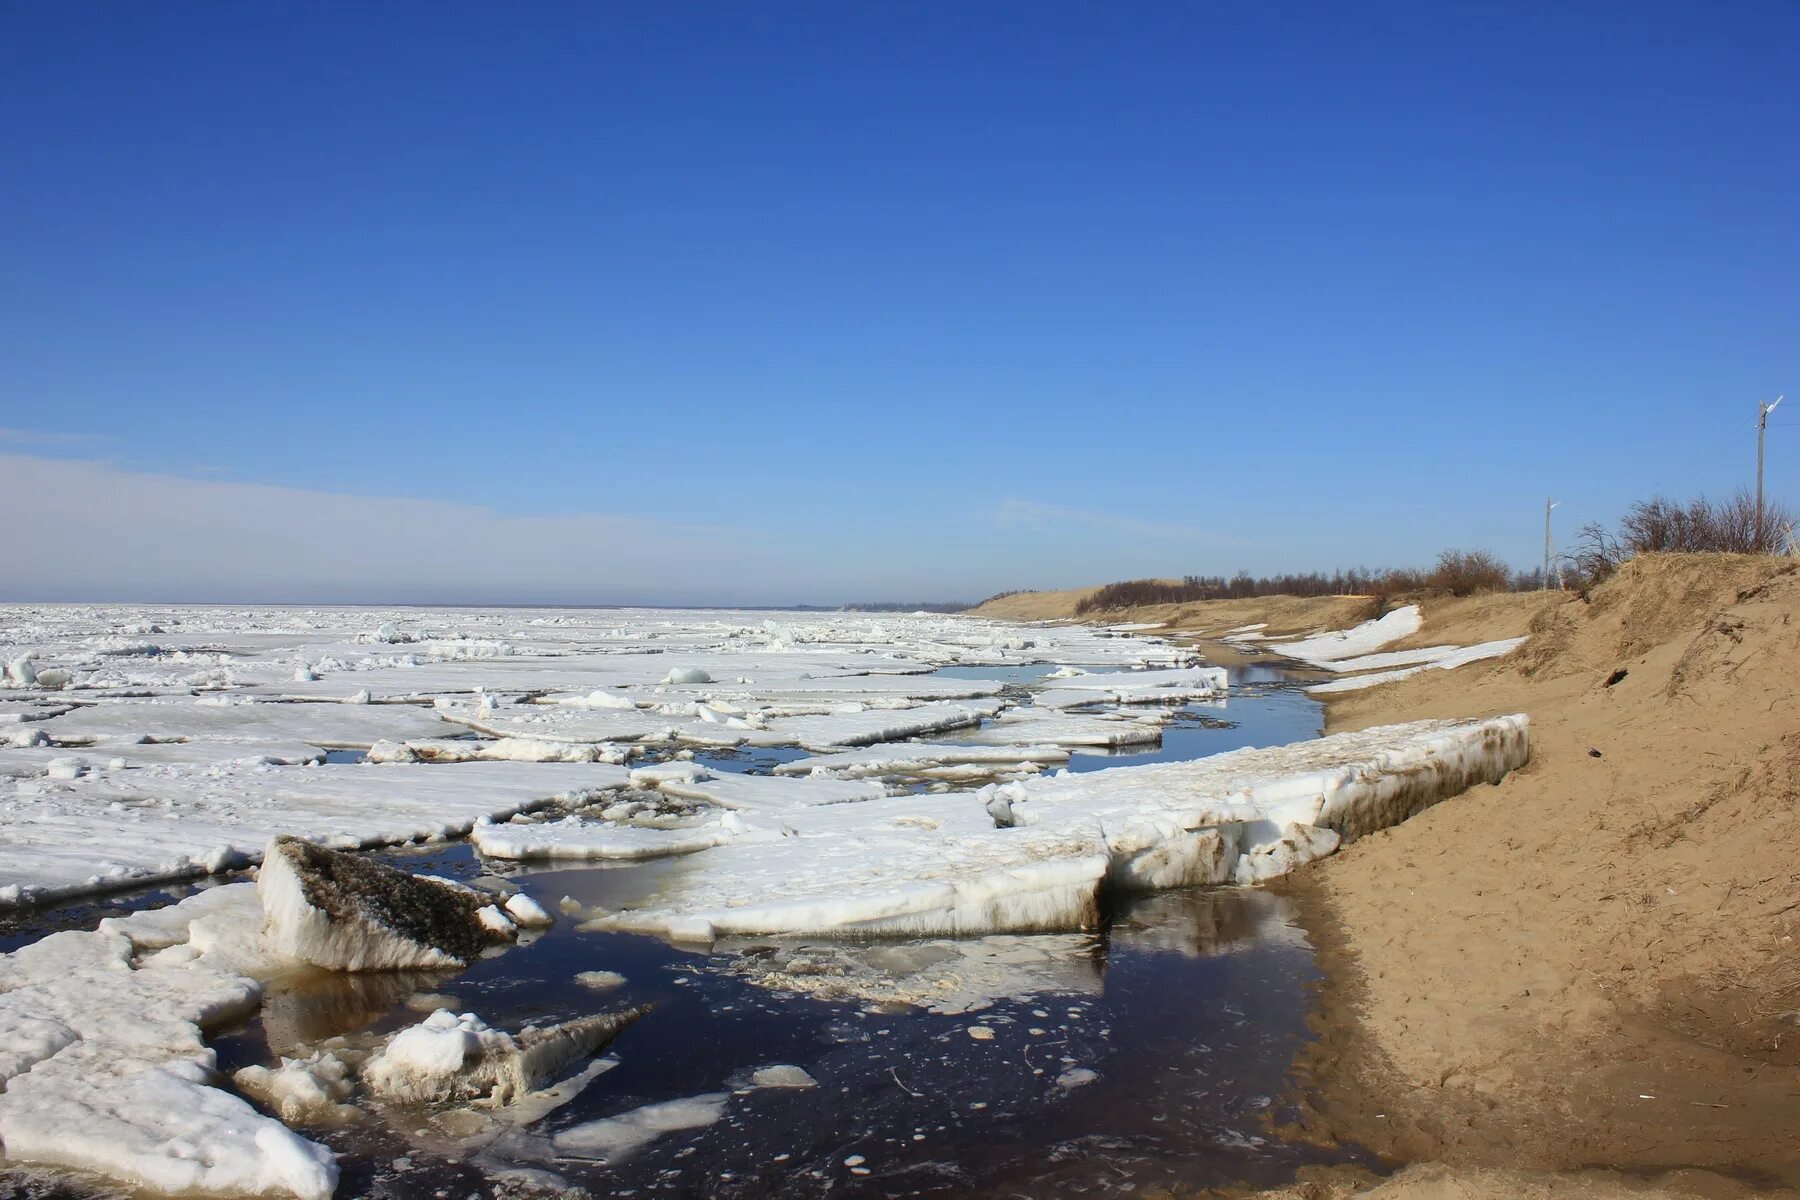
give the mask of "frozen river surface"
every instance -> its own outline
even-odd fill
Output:
[[[636,610],[435,610],[16,607],[6,611],[8,688],[0,703],[0,934],[0,1029],[17,1031],[0,1056],[0,1141],[13,1184],[79,1192],[146,1183],[206,1194],[407,1195],[478,1190],[704,1195],[1080,1194],[1277,1179],[1321,1154],[1274,1136],[1313,968],[1286,901],[1257,889],[1204,886],[1260,881],[1524,761],[1524,720],[1421,724],[1321,740],[1319,708],[1278,665],[1208,666],[1190,647],[1093,627],[1025,628],[959,618]],[[100,921],[242,878],[275,834],[292,834],[477,887],[512,913],[544,909],[556,923],[460,970],[342,972],[282,959],[260,940],[254,890],[218,891],[212,920],[110,943]],[[419,1104],[374,1095],[356,1078],[396,1035],[440,1009],[511,1031],[654,1004],[600,1052],[522,1098]],[[289,1109],[256,1081],[285,1060],[328,1065],[330,1104]],[[88,1062],[135,1086],[174,1077],[206,1112],[185,1123],[125,1102]],[[112,1011],[50,953],[125,979],[141,1012]],[[196,977],[245,1001],[193,1001]],[[161,1041],[130,1032],[145,1015],[172,1023]],[[46,1103],[71,1134],[46,1133]]]

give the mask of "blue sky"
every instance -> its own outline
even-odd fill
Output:
[[[1651,492],[1722,492],[1751,481],[1755,401],[1799,389],[1800,7],[1786,2],[1502,4],[223,4],[0,3],[0,468],[46,493],[15,496],[2,593],[19,597],[822,602],[945,597],[1145,575],[1412,563],[1454,544],[1533,563],[1546,493],[1567,532]],[[1770,429],[1770,490],[1800,501],[1800,401]],[[53,497],[86,492],[79,515]]]

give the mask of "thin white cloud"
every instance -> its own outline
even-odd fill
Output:
[[[13,502],[0,528],[0,595],[14,599],[76,599],[343,602],[367,601],[777,603],[807,598],[782,591],[790,582],[767,572],[768,541],[754,529],[691,525],[617,514],[506,515],[478,503],[344,495],[280,486],[187,478],[130,471],[112,464],[0,452],[0,475]]]

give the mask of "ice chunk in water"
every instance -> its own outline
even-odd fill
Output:
[[[570,1157],[591,1158],[610,1163],[622,1162],[664,1134],[708,1126],[723,1117],[729,1098],[728,1093],[708,1093],[645,1106],[614,1116],[575,1126],[554,1135],[553,1144],[556,1152]]]
[[[573,1020],[545,1028],[528,1028],[515,1035],[492,1029],[476,1015],[437,1010],[420,1023],[398,1032],[363,1068],[362,1078],[372,1091],[390,1100],[407,1103],[440,1103],[484,1099],[499,1104],[510,1103],[542,1087],[566,1067],[597,1052],[649,1009],[635,1008]]]

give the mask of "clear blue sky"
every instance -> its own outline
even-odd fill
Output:
[[[1423,562],[1444,545],[1483,546],[1531,564],[1546,493],[1566,533],[1653,491],[1719,493],[1751,480],[1755,400],[1800,389],[1800,4],[1764,2],[1003,4],[99,3],[0,3],[0,468],[13,477],[6,595],[732,601],[958,597],[1139,575]],[[1800,501],[1800,397],[1771,428],[1770,489]],[[90,496],[74,516],[52,494]]]

